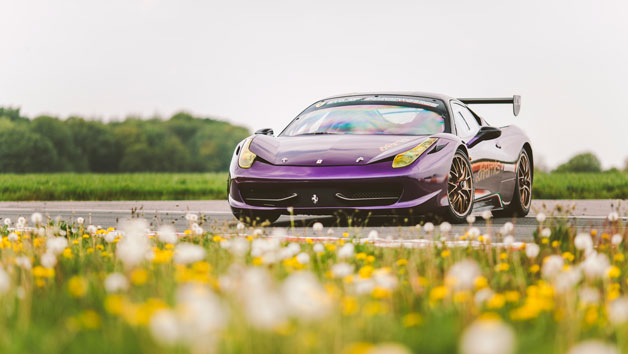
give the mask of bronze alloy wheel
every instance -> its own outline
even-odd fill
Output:
[[[517,176],[518,182],[519,194],[521,205],[524,210],[529,209],[531,201],[532,183],[530,163],[529,159],[526,153],[521,153],[517,169]]]
[[[457,152],[454,156],[448,180],[448,197],[451,211],[458,217],[463,217],[467,215],[470,210],[473,203],[473,196],[474,192],[473,183],[473,178],[470,165],[465,156]]]

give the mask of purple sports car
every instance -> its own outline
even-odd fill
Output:
[[[438,214],[453,222],[462,222],[473,211],[490,209],[499,214],[525,216],[530,209],[533,175],[533,155],[529,138],[517,126],[493,127],[466,106],[474,104],[512,104],[514,115],[519,114],[520,96],[509,98],[480,98],[458,99],[443,95],[427,93],[371,93],[335,96],[314,103],[295,118],[277,137],[271,129],[261,129],[237,145],[231,162],[228,185],[229,203],[236,218],[251,223],[266,221],[274,222],[281,214],[305,214],[318,215],[361,212],[369,214],[410,215]]]

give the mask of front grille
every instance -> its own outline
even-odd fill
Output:
[[[398,201],[402,193],[402,186],[392,183],[366,183],[341,181],[343,182],[299,182],[265,183],[244,182],[239,184],[239,191],[247,204],[258,206],[289,207],[325,207],[334,208],[366,206],[391,205]]]

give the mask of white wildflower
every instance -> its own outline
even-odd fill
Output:
[[[551,236],[551,232],[550,228],[543,228],[541,232],[541,236],[545,238],[549,238]]]
[[[2,267],[1,265],[0,268],[0,294],[4,294],[5,293],[10,289],[11,281],[9,276]]]
[[[600,299],[599,289],[587,286],[582,288],[581,288],[579,293],[580,301],[583,305],[596,305],[599,303]]]
[[[118,235],[116,231],[112,231],[110,232],[109,232],[104,236],[104,240],[108,243],[113,243],[117,236]]]
[[[117,256],[128,269],[137,265],[146,259],[146,255],[151,251],[149,240],[146,234],[148,223],[142,219],[132,219],[134,220],[124,222],[121,226],[121,229],[124,235],[117,244],[116,251]]]
[[[241,222],[239,222],[236,227],[236,229],[240,232],[244,230],[245,229],[245,225]]]
[[[509,236],[504,237],[503,243],[508,247],[512,246],[514,244],[515,240],[515,238],[511,235],[507,235]]]
[[[379,235],[377,230],[371,230],[368,235],[368,240],[371,241],[375,241],[377,240]]]
[[[198,215],[193,213],[188,213],[185,215],[185,219],[189,222],[193,223],[198,221]]]
[[[9,218],[5,218],[3,221],[4,225],[8,226],[11,225],[11,219]]]
[[[67,246],[68,244],[67,239],[64,237],[51,237],[46,241],[46,245],[47,251],[52,253],[53,255],[57,255],[63,252]]]
[[[24,217],[20,216],[17,220],[17,224],[21,226],[18,226],[21,228],[25,226],[26,224],[26,219]]]
[[[568,293],[573,290],[580,281],[582,279],[582,275],[580,271],[574,267],[572,267],[567,270],[559,273],[554,277],[553,282],[554,287],[557,293],[562,294]]]
[[[535,243],[527,243],[525,248],[526,256],[529,258],[534,258],[538,255],[540,251],[540,247]]]
[[[480,229],[476,227],[471,227],[468,231],[469,235],[471,238],[475,238],[479,236],[481,233]]]
[[[434,225],[430,222],[426,222],[423,227],[424,229],[427,233],[431,233],[434,229]]]
[[[491,211],[487,210],[486,210],[482,213],[482,217],[484,220],[488,220],[492,218],[492,214]]]
[[[171,225],[161,225],[157,231],[157,235],[159,240],[160,241],[167,244],[176,244],[178,240],[178,237],[177,237],[175,228]]]
[[[41,213],[36,212],[31,215],[31,220],[33,223],[33,224],[37,225],[43,222],[43,217]]]
[[[317,233],[321,232],[323,229],[323,224],[319,222],[315,222],[312,227],[313,231]]]
[[[514,226],[512,222],[506,222],[503,226],[501,230],[502,234],[505,235],[509,234],[514,230]]]
[[[85,221],[83,217],[78,217],[76,220],[77,223],[82,225],[83,223],[84,225],[84,221]]]
[[[546,215],[543,213],[541,212],[536,215],[536,219],[538,223],[543,223],[546,219]]]
[[[451,267],[447,273],[446,278],[446,282],[453,285],[454,289],[461,291],[472,290],[475,284],[476,278],[482,275],[479,265],[475,261],[468,259],[457,262]]]
[[[468,215],[466,218],[467,223],[471,224],[475,223],[476,219],[477,218],[473,215]]]
[[[88,225],[87,230],[87,231],[89,234],[94,235],[98,230],[98,228],[96,226],[92,225]]]
[[[351,243],[346,243],[339,249],[337,254],[338,258],[343,259],[353,257],[354,253],[354,245]]]
[[[32,266],[30,258],[26,256],[20,256],[15,259],[15,264],[20,267],[26,269],[31,269]]]
[[[259,228],[257,228],[253,231],[253,235],[255,236],[259,236],[263,235],[263,230]]]
[[[448,222],[442,222],[440,225],[440,231],[445,234],[450,232],[452,228],[452,225]]]
[[[289,313],[303,320],[312,320],[319,319],[326,316],[330,311],[332,303],[330,297],[314,275],[310,272],[298,272],[290,275],[284,282],[282,286],[282,293]]]
[[[604,277],[607,273],[610,266],[610,262],[606,254],[598,253],[592,250],[585,258],[585,259],[580,265],[583,272],[588,279],[595,279]]]
[[[509,354],[514,353],[515,345],[515,334],[511,327],[499,320],[480,319],[475,321],[468,327],[463,332],[460,345],[460,350],[462,354]]]
[[[294,208],[292,207],[288,207],[287,209],[286,207],[287,212],[292,215],[294,211]]]
[[[201,246],[195,244],[187,243],[181,243],[176,246],[174,256],[174,262],[178,264],[187,264],[197,262],[203,260],[205,256],[205,249]]]
[[[332,275],[337,278],[343,278],[349,275],[353,274],[354,268],[354,266],[343,262],[335,264],[331,267],[331,269]]]
[[[40,260],[41,264],[44,268],[52,268],[55,266],[57,261],[56,256],[48,251],[42,255]]]
[[[17,242],[19,238],[17,234],[18,233],[12,232],[8,234],[8,241],[13,242]]]
[[[592,249],[593,246],[593,242],[591,237],[590,234],[586,233],[580,233],[575,237],[574,242],[574,244],[577,249],[582,250],[588,250]]]
[[[619,218],[619,216],[617,212],[614,211],[609,213],[608,218],[609,221],[614,222],[618,220]]]
[[[542,275],[546,278],[552,278],[556,276],[556,275],[560,273],[564,265],[564,261],[562,257],[558,255],[551,255],[544,259],[542,270]]]
[[[481,306],[487,301],[491,299],[494,295],[494,291],[489,288],[484,288],[478,291],[477,291],[474,297],[474,301],[476,305],[476,306],[480,307]]]
[[[614,234],[611,239],[611,241],[614,246],[618,246],[623,240],[623,236],[619,234]]]
[[[569,350],[568,354],[618,354],[620,353],[616,346],[597,340],[588,340],[579,343],[573,347]]]
[[[162,309],[157,311],[151,316],[149,326],[152,335],[157,341],[167,345],[172,345],[179,341],[181,335],[178,320],[175,314],[172,310]]]
[[[310,259],[310,258],[309,254],[302,252],[296,256],[296,260],[301,264],[305,264],[309,263]]]
[[[321,253],[325,251],[324,245],[320,243],[316,243],[313,247],[313,251],[317,253]]]
[[[110,293],[114,293],[127,290],[129,286],[128,281],[124,275],[120,273],[110,273],[105,279],[104,284],[106,291]]]
[[[607,312],[608,314],[609,321],[614,324],[619,325],[628,322],[628,297],[623,296],[616,299],[609,303]]]

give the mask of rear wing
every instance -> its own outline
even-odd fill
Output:
[[[473,104],[513,104],[513,113],[516,117],[519,114],[521,106],[521,95],[513,95],[513,97],[499,98],[459,98],[459,102],[460,101],[468,105]]]

